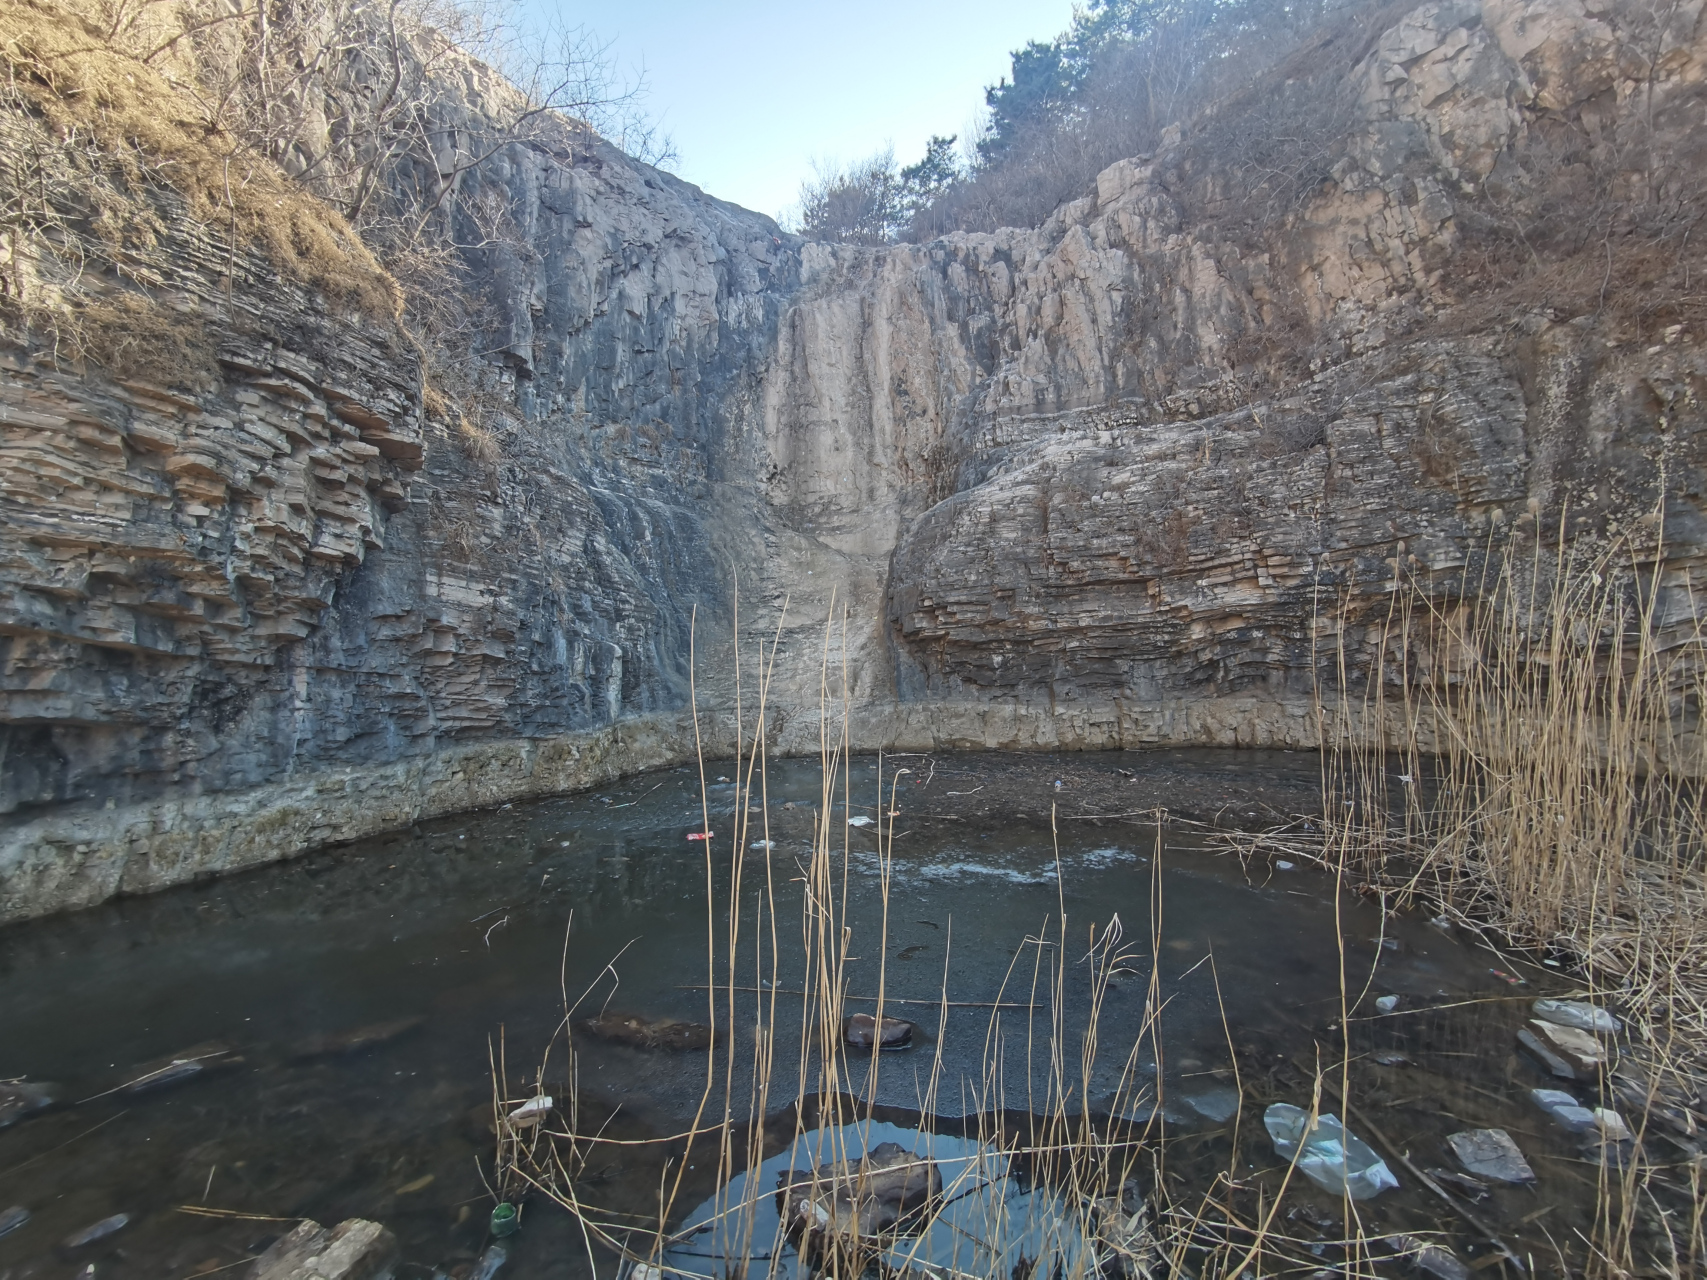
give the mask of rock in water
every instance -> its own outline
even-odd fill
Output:
[[[420,1027],[426,1020],[420,1016],[411,1016],[374,1023],[337,1033],[314,1035],[298,1043],[291,1052],[292,1061],[303,1061],[322,1056],[339,1055],[364,1051],[392,1041]]]
[[[1213,1123],[1225,1123],[1239,1111],[1240,1096],[1237,1090],[1230,1088],[1220,1088],[1182,1097],[1183,1102],[1199,1115]]]
[[[45,1083],[20,1081],[12,1083],[0,1083],[0,1128],[4,1128],[33,1113],[51,1106],[58,1099],[58,1086]]]
[[[128,1214],[120,1213],[105,1218],[67,1237],[61,1242],[64,1249],[73,1250],[83,1247],[113,1234],[125,1227],[130,1220]]]
[[[1619,1035],[1623,1029],[1619,1019],[1590,1002],[1555,999],[1538,999],[1532,1007],[1538,1019],[1553,1024],[1583,1031],[1607,1035]]]
[[[119,1088],[122,1093],[135,1094],[166,1087],[235,1067],[244,1061],[230,1046],[221,1042],[204,1042],[173,1055],[134,1067],[130,1078]]]
[[[1486,1199],[1492,1190],[1487,1183],[1463,1173],[1437,1168],[1432,1168],[1427,1171],[1429,1177],[1458,1194],[1473,1204]]]
[[[860,1241],[887,1235],[907,1234],[926,1218],[930,1209],[940,1201],[943,1180],[935,1162],[888,1141],[877,1146],[855,1165],[833,1162],[779,1176],[776,1202],[786,1231],[803,1255],[819,1256],[852,1249]]]
[[[1531,1089],[1532,1099],[1555,1121],[1573,1132],[1585,1132],[1595,1127],[1596,1121],[1594,1112],[1580,1105],[1572,1095],[1561,1090],[1543,1089]]]
[[[846,1018],[843,1025],[843,1041],[853,1048],[870,1049],[875,1045],[882,1050],[898,1050],[911,1047],[917,1025],[907,1021],[883,1017],[880,1032],[874,1015],[859,1013]]]
[[[633,1014],[607,1012],[576,1024],[580,1030],[599,1039],[643,1049],[692,1050],[709,1048],[714,1042],[714,1030],[706,1025],[665,1019],[647,1018]]]
[[[1608,1060],[1605,1049],[1601,1042],[1588,1032],[1534,1018],[1518,1035],[1519,1042],[1544,1062],[1553,1074],[1563,1076],[1557,1065],[1562,1062],[1568,1070],[1570,1078],[1586,1081],[1595,1080]]]
[[[1515,1143],[1504,1130],[1485,1129],[1460,1132],[1449,1136],[1447,1142],[1454,1154],[1470,1173],[1486,1180],[1514,1185],[1534,1182],[1535,1175]]]
[[[247,1274],[249,1280],[391,1280],[398,1258],[398,1243],[393,1233],[379,1223],[360,1219],[350,1219],[329,1230],[308,1219],[275,1242],[256,1260]]]

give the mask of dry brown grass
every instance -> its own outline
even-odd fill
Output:
[[[401,301],[395,284],[339,214],[289,180],[275,165],[211,123],[196,100],[144,59],[116,46],[106,31],[65,5],[27,0],[0,0],[0,57],[21,95],[61,141],[92,139],[130,188],[128,201],[92,210],[92,226],[113,244],[147,236],[152,212],[145,190],[152,182],[167,185],[182,197],[190,215],[242,244],[258,244],[281,274],[377,319],[396,320]]]
[[[1347,651],[1354,620],[1346,603],[1331,617],[1338,669],[1334,694],[1319,700],[1324,768],[1323,832],[1289,846],[1404,903],[1419,900],[1505,948],[1528,949],[1576,973],[1590,997],[1616,1005],[1633,1027],[1619,1070],[1598,1082],[1607,1104],[1632,1108],[1641,1140],[1632,1161],[1601,1171],[1597,1220],[1583,1229],[1587,1275],[1678,1274],[1706,1256],[1694,1111],[1707,1093],[1707,747],[1700,720],[1707,696],[1707,633],[1686,573],[1668,571],[1659,515],[1618,535],[1566,537],[1567,512],[1549,530],[1534,508],[1512,526],[1490,525],[1485,543],[1461,572],[1430,575],[1399,549],[1385,615],[1367,620],[1358,654]],[[1363,659],[1370,663],[1367,681],[1351,679]]]

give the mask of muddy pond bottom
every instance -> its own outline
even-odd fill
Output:
[[[766,1021],[782,1051],[768,1081],[774,1112],[820,1079],[816,1055],[797,1051],[806,1024],[799,922],[822,785],[817,761],[782,761],[747,796],[727,765],[689,768],[637,776],[600,791],[455,817],[235,877],[0,930],[0,1078],[54,1082],[59,1103],[0,1129],[0,1214],[15,1204],[30,1217],[0,1237],[0,1277],[172,1277],[237,1272],[298,1219],[374,1218],[399,1236],[403,1276],[469,1276],[489,1239],[494,1070],[519,1098],[541,1077],[561,1092],[563,1012],[643,1029],[635,1034],[575,1035],[581,1125],[636,1139],[688,1129],[708,1084],[708,1055],[689,1032],[649,1035],[643,1028],[718,1023],[718,1063],[733,1037],[734,1097],[750,1096],[753,1026]],[[901,1018],[917,1025],[907,1050],[849,1058],[848,1092],[927,1125],[986,1111],[1046,1109],[1048,1016],[1028,1010],[1058,962],[1075,1109],[1145,1116],[1182,1187],[1232,1168],[1259,1181],[1285,1169],[1261,1122],[1273,1102],[1309,1106],[1312,1071],[1340,1046],[1343,1007],[1354,1052],[1353,1099],[1419,1167],[1456,1170],[1447,1137],[1481,1127],[1507,1130],[1536,1172],[1533,1184],[1494,1187],[1476,1209],[1519,1249],[1574,1226],[1591,1208],[1597,1170],[1529,1095],[1552,1083],[1513,1046],[1533,1000],[1557,986],[1417,917],[1390,917],[1315,870],[1218,853],[1199,828],[1157,824],[1148,807],[1267,820],[1308,805],[1317,762],[1284,753],[1134,752],[1064,757],[935,756],[885,760],[859,757],[827,814],[837,851],[836,911],[848,930],[847,1009]],[[714,1152],[676,1144],[615,1151],[585,1185],[612,1212],[654,1214],[663,1162],[686,1154],[681,1213],[717,1191]],[[509,1246],[504,1277],[614,1274],[614,1258],[586,1245],[568,1214],[535,1196]],[[1486,1245],[1396,1162],[1398,1187],[1358,1207],[1366,1233],[1435,1231],[1467,1257]],[[1344,1234],[1342,1201],[1298,1181],[1288,1193],[1290,1233],[1329,1241]],[[1091,1008],[1092,939],[1121,956],[1097,1014],[1099,1054],[1088,1076],[1076,1067]],[[707,991],[708,975],[726,985],[731,895],[741,939],[734,993]],[[76,1235],[118,1214],[124,1225],[80,1245]],[[750,822],[736,868],[736,813]],[[1138,1034],[1159,1004],[1156,1033]]]

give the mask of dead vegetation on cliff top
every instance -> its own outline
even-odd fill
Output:
[[[377,318],[395,319],[401,303],[395,284],[341,216],[288,179],[270,160],[250,152],[239,138],[211,125],[195,96],[156,67],[154,56],[127,51],[115,44],[114,31],[67,7],[23,0],[0,0],[0,52],[13,88],[62,143],[91,140],[118,180],[94,195],[88,225],[116,251],[152,244],[158,222],[147,193],[151,184],[167,186],[183,199],[191,216],[227,234],[235,244],[258,243],[280,273]]]

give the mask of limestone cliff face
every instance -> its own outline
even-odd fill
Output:
[[[1665,460],[1667,582],[1686,588],[1706,543],[1701,336],[1684,324],[1636,337],[1606,316],[1527,301],[1479,304],[1464,226],[1471,203],[1530,151],[1549,118],[1591,119],[1608,149],[1632,111],[1674,130],[1698,129],[1707,54],[1700,0],[1685,3],[1638,61],[1619,18],[1566,0],[1443,0],[1406,13],[1355,62],[1346,145],[1332,175],[1274,236],[1240,241],[1201,223],[1221,193],[1185,134],[1156,154],[1117,163],[1043,226],[876,250],[810,244],[603,147],[513,144],[488,166],[515,232],[471,262],[488,289],[493,375],[509,404],[495,457],[481,458],[426,416],[414,353],[383,327],[340,313],[177,218],[151,260],[150,289],[216,337],[219,375],[194,391],[62,370],[40,348],[7,346],[0,381],[0,920],[265,860],[430,813],[575,785],[687,751],[688,626],[696,606],[700,702],[715,718],[733,704],[733,582],[746,634],[772,629],[790,600],[770,725],[781,749],[815,749],[821,628],[835,592],[837,678],[845,633],[856,745],[1100,746],[1152,741],[1309,744],[1323,592],[1376,598],[1396,556],[1448,571],[1494,523],[1569,499],[1596,526],[1646,527]]]

